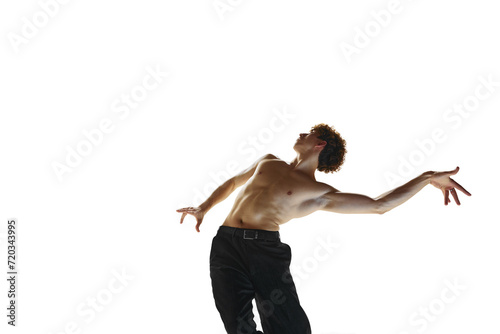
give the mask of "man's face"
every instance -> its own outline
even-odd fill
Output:
[[[317,147],[317,145],[319,145],[324,142],[323,140],[319,139],[317,134],[313,132],[308,132],[310,133],[303,133],[299,134],[299,138],[297,140],[294,145],[294,150],[299,153],[303,153],[313,149],[316,147],[316,148],[321,149],[321,147]]]

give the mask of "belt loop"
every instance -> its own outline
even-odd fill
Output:
[[[237,230],[236,228],[233,228],[233,230],[231,234],[231,235],[234,239],[234,236]]]

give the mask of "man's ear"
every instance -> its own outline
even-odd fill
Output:
[[[315,147],[322,150],[326,145],[328,143],[325,141],[321,141],[320,143],[316,144],[316,146]]]

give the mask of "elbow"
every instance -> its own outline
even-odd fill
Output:
[[[242,184],[243,183],[237,182],[237,181],[234,177],[227,180],[225,186],[226,184],[227,189],[231,192],[232,192]]]
[[[379,199],[380,200],[376,200],[376,206],[375,213],[381,215],[389,211],[390,211],[390,209],[383,201]]]
[[[380,210],[376,212],[378,213],[377,214],[381,215],[387,212],[389,210]]]

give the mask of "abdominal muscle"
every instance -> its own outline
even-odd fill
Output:
[[[262,208],[253,209],[253,205],[246,206],[245,203],[241,203],[241,207],[238,209],[233,208],[222,225],[225,226],[229,226],[238,228],[251,229],[257,229],[273,231],[279,231],[279,225],[283,223],[279,218],[279,217],[269,212]]]
[[[278,231],[280,225],[285,223],[291,219],[288,216],[293,205],[290,200],[281,198],[274,193],[272,187],[253,187],[248,184],[238,195],[232,208],[223,225],[226,226],[249,229],[259,229],[273,231]]]
[[[280,210],[277,206],[269,197],[269,193],[262,191],[253,191],[247,188],[241,191],[235,201],[231,211],[222,225],[240,228],[274,231],[278,231],[280,223],[283,223],[283,218],[280,214]]]
[[[260,229],[272,231],[278,231],[281,225],[294,218],[302,217],[312,212],[311,210],[305,211],[299,208],[301,203],[317,195],[318,191],[317,182],[309,179],[300,173],[294,173],[288,164],[282,161],[276,160],[260,162],[255,173],[247,182],[238,195],[230,212],[222,226],[228,226],[249,229]]]

